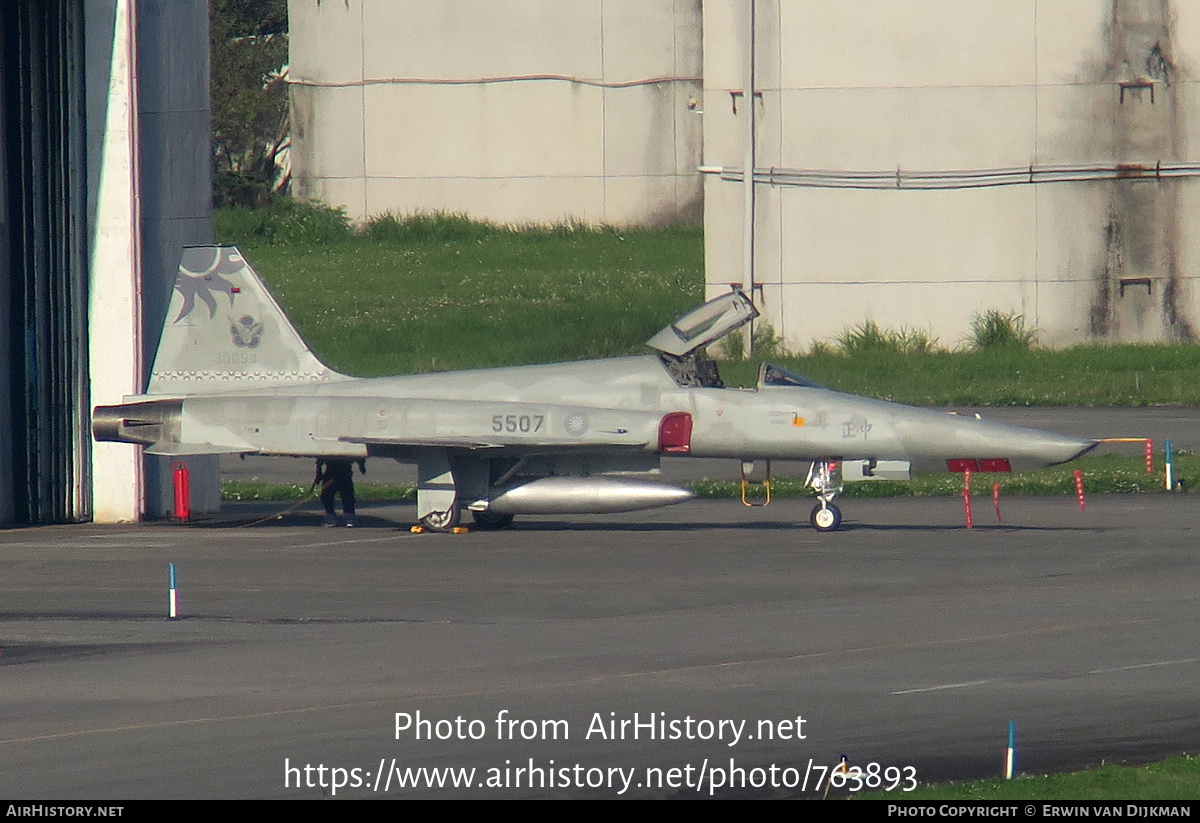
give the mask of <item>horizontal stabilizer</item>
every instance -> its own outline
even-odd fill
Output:
[[[245,452],[245,448],[241,449],[211,444],[156,443],[146,447],[145,454],[169,456],[180,456],[238,454]]]

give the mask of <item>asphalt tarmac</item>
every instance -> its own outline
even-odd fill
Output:
[[[412,515],[396,506],[366,507],[358,529],[322,529],[313,507],[274,518],[280,506],[229,505],[223,519],[198,525],[63,526],[0,531],[0,797],[30,799],[520,797],[820,797],[825,769],[843,754],[901,791],[907,783],[997,775],[1003,767],[1008,721],[1016,721],[1019,771],[1038,774],[1105,762],[1142,761],[1195,750],[1200,736],[1200,614],[1196,593],[1200,509],[1189,494],[1091,497],[1084,513],[1071,497],[1005,499],[1002,526],[986,510],[967,532],[956,499],[846,500],[844,532],[822,535],[807,529],[808,502],[783,500],[766,509],[746,509],[735,501],[695,501],[662,510],[603,517],[525,518],[511,531],[419,536],[395,526]],[[176,563],[181,619],[166,620],[170,562]]]

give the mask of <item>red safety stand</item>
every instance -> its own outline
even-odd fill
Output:
[[[172,472],[174,495],[174,510],[173,514],[175,518],[184,521],[190,520],[190,470],[188,464],[182,460],[172,463]]]

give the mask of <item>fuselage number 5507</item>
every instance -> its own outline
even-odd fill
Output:
[[[492,431],[498,433],[504,432],[511,433],[533,433],[541,430],[544,422],[544,415],[513,415],[493,415],[492,420]]]

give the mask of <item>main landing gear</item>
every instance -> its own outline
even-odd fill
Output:
[[[810,514],[810,523],[815,530],[822,532],[836,531],[841,526],[842,518],[840,510],[833,501],[842,489],[837,480],[838,465],[836,461],[823,460],[812,463],[805,483],[815,491],[818,501]]]
[[[433,532],[453,532],[458,527],[461,517],[459,491],[454,472],[451,467],[448,450],[443,449],[425,448],[416,450],[418,474],[417,495],[417,508],[418,522],[421,529]]]
[[[509,528],[514,519],[512,514],[501,514],[487,510],[475,511],[473,500],[486,504],[491,491],[490,463],[486,460],[458,458],[453,460],[446,449],[426,448],[416,451],[418,472],[417,509],[419,528],[425,531],[458,533],[465,530],[460,527],[463,509],[470,509],[475,528],[484,530]],[[502,474],[497,484],[508,479],[508,474]],[[509,473],[516,470],[514,466],[509,468]]]
[[[458,525],[460,521],[460,510],[455,500],[453,505],[448,510],[432,511],[419,518],[419,524],[428,531],[437,532],[452,532]]]

